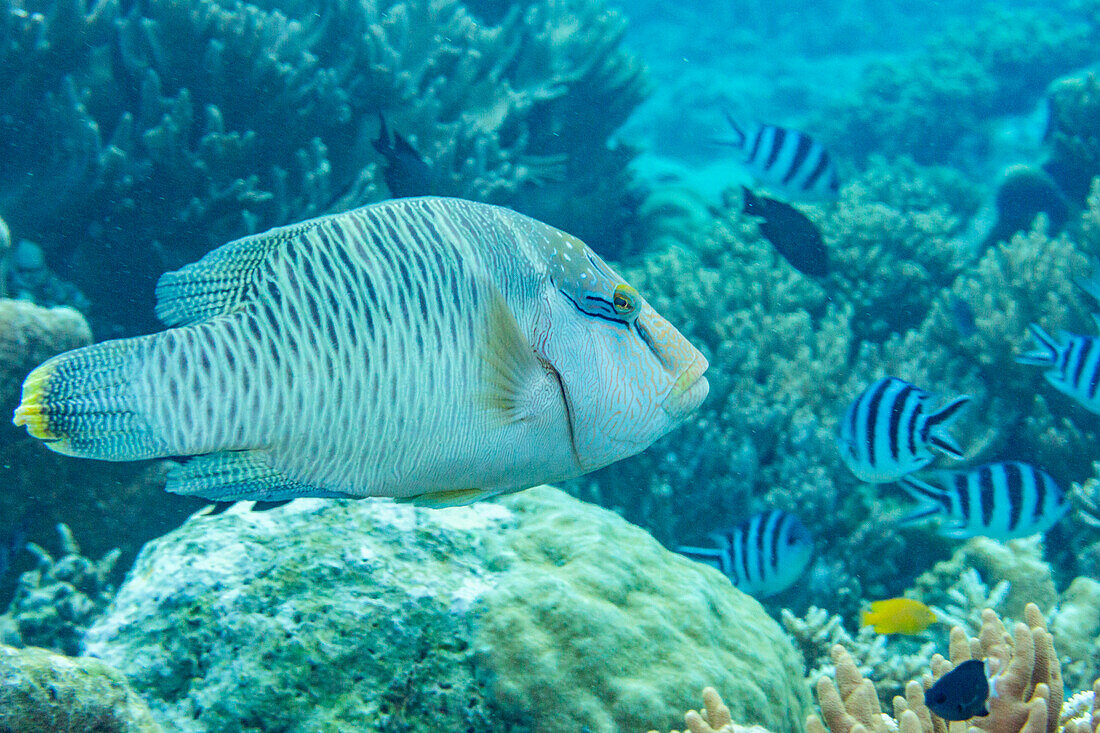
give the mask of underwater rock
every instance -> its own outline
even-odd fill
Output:
[[[114,733],[160,733],[162,729],[153,719],[147,705],[132,691],[121,673],[98,660],[85,657],[68,657],[37,648],[18,649],[0,644],[0,731],[16,731],[20,733],[86,733],[100,731]]]
[[[266,512],[250,512],[244,503],[214,517],[201,514],[146,547],[108,610],[85,635],[85,651],[121,668],[164,726],[181,732],[236,729],[249,720],[262,720],[272,729],[528,731],[614,731],[672,727],[703,685],[717,687],[740,722],[761,722],[778,733],[797,732],[809,704],[800,661],[789,641],[757,602],[735,590],[718,572],[692,563],[662,548],[650,535],[610,512],[578,501],[554,489],[540,486],[495,503],[433,511],[378,500],[354,502],[300,500]]]

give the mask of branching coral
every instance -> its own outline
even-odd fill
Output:
[[[80,641],[84,631],[105,607],[113,592],[108,579],[119,556],[119,550],[113,550],[96,562],[85,558],[67,526],[58,525],[64,555],[56,560],[35,543],[29,543],[28,548],[38,559],[38,568],[23,574],[19,579],[15,596],[7,612],[0,617],[0,640],[7,644],[18,646],[35,646],[53,649],[69,655],[80,653]]]
[[[806,679],[813,688],[822,676],[834,677],[836,673],[831,654],[832,648],[839,644],[849,651],[864,676],[872,677],[878,681],[876,692],[883,703],[887,703],[904,688],[905,683],[925,667],[935,643],[920,637],[901,639],[878,634],[870,627],[862,627],[853,638],[843,626],[843,619],[838,615],[830,616],[822,609],[812,607],[803,618],[798,618],[785,608],[781,613],[783,626],[800,648],[809,671]]]
[[[1060,723],[1065,733],[1097,733],[1100,729],[1100,679],[1097,679],[1091,691],[1083,691],[1072,696],[1063,707]]]
[[[996,676],[995,692],[988,701],[989,715],[971,720],[972,730],[990,733],[1055,733],[1058,729],[1063,692],[1059,662],[1042,615],[1037,606],[1030,604],[1025,609],[1026,624],[1017,622],[1010,637],[998,616],[991,610],[984,611],[982,627],[977,638],[968,638],[962,627],[953,627],[950,637],[950,661],[939,655],[932,656],[930,673],[921,682],[911,681],[906,685],[905,695],[894,697],[894,717],[882,714],[872,680],[865,679],[843,647],[837,645],[832,651],[836,666],[836,681],[823,678],[816,687],[825,725],[814,715],[807,722],[808,733],[840,733],[888,732],[917,733],[948,733],[948,723],[930,712],[924,702],[924,691],[956,665],[970,659],[987,659]]]

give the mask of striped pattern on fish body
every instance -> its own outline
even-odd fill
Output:
[[[727,111],[726,116],[735,134],[735,138],[728,142],[741,152],[745,167],[759,183],[791,199],[800,200],[831,200],[836,198],[839,188],[839,179],[831,156],[822,144],[805,133],[776,125],[758,124],[742,128]]]
[[[1044,377],[1053,387],[1076,401],[1092,413],[1100,414],[1100,338],[1061,332],[1057,341],[1036,324],[1030,324],[1029,329],[1039,348],[1018,356],[1016,362],[1023,364],[1045,367]]]
[[[1048,473],[1025,463],[1011,461],[987,464],[966,470],[933,472],[930,482],[907,476],[901,483],[904,489],[920,502],[921,507],[901,520],[906,523],[933,516],[942,516],[946,521],[939,531],[943,536],[962,539],[981,535],[1001,540],[1024,537],[1047,531],[1065,515],[1070,506],[1065,494]]]
[[[716,543],[716,547],[697,547],[679,546],[676,551],[692,559],[716,568],[729,578],[734,586],[745,593],[759,597],[767,597],[787,589],[802,575],[811,560],[813,547],[811,535],[796,516],[779,510],[772,510],[755,515],[738,526],[710,535]]]
[[[962,458],[962,450],[947,432],[947,427],[971,397],[959,396],[936,411],[928,412],[933,395],[897,377],[885,377],[876,381],[850,403],[839,423],[837,443],[841,458],[858,479],[872,483],[882,483],[894,481],[931,463],[935,457],[933,448],[955,458]]]
[[[706,394],[706,359],[584,244],[563,232],[498,207],[451,199],[422,198],[391,201],[282,228],[228,244],[177,272],[164,275],[157,287],[157,316],[174,328],[150,336],[95,345],[51,359],[28,377],[16,421],[60,453],[122,461],[159,456],[196,456],[171,472],[168,490],[213,498],[274,500],[302,496],[364,496],[423,497],[427,503],[452,504],[574,476],[641,450],[692,411]],[[568,296],[614,315],[610,320],[575,308]]]

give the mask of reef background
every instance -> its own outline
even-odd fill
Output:
[[[1094,333],[1095,304],[1073,283],[1100,253],[1100,191],[1090,185],[1100,169],[1100,86],[1088,68],[1100,61],[1100,2],[947,4],[849,2],[795,3],[556,0],[417,0],[202,2],[163,0],[0,0],[0,297],[0,408],[14,408],[23,374],[49,355],[90,341],[156,330],[151,293],[157,276],[249,232],[402,194],[456,195],[506,205],[579,235],[615,265],[711,359],[711,394],[697,416],[644,454],[565,486],[571,494],[613,510],[669,546],[695,542],[755,511],[776,506],[799,514],[817,540],[808,582],[764,604],[773,616],[792,611],[791,632],[848,626],[866,600],[913,591],[935,603],[997,601],[1015,619],[1023,606],[992,593],[1008,577],[1047,613],[1061,607],[1075,579],[1100,580],[1100,531],[1073,513],[1037,548],[1012,545],[1004,562],[993,550],[942,539],[927,527],[896,527],[907,501],[892,487],[861,484],[838,462],[833,440],[837,415],[863,384],[891,373],[943,394],[975,397],[953,430],[972,463],[1008,458],[1032,461],[1089,496],[1100,497],[1098,418],[1048,387],[1037,370],[1014,364],[1033,321],[1052,332]],[[163,493],[160,464],[111,466],[56,457],[8,426],[0,437],[0,607],[15,595],[19,573],[36,570],[8,615],[39,644],[72,653],[143,544],[177,526],[202,504]],[[802,128],[824,140],[839,160],[844,184],[836,204],[806,207],[830,246],[832,273],[816,282],[790,268],[739,211],[735,188],[747,178],[711,141],[727,132],[723,113]],[[1042,218],[998,242],[982,241],[1006,167],[1053,164],[1065,183],[1071,212],[1062,223]],[[430,174],[406,190],[391,190],[375,140],[381,113],[423,156]],[[1082,680],[1100,659],[1096,629],[1070,644]],[[110,560],[58,575],[51,558],[75,555],[73,536],[87,556]],[[901,652],[914,650],[932,635],[882,653],[897,676]],[[1046,586],[1024,586],[1019,567],[1039,568]],[[44,548],[48,559],[19,549],[28,539]]]

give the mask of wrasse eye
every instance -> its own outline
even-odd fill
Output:
[[[630,286],[625,284],[621,284],[616,287],[613,295],[612,302],[615,312],[621,315],[630,315],[637,309],[637,292]]]

